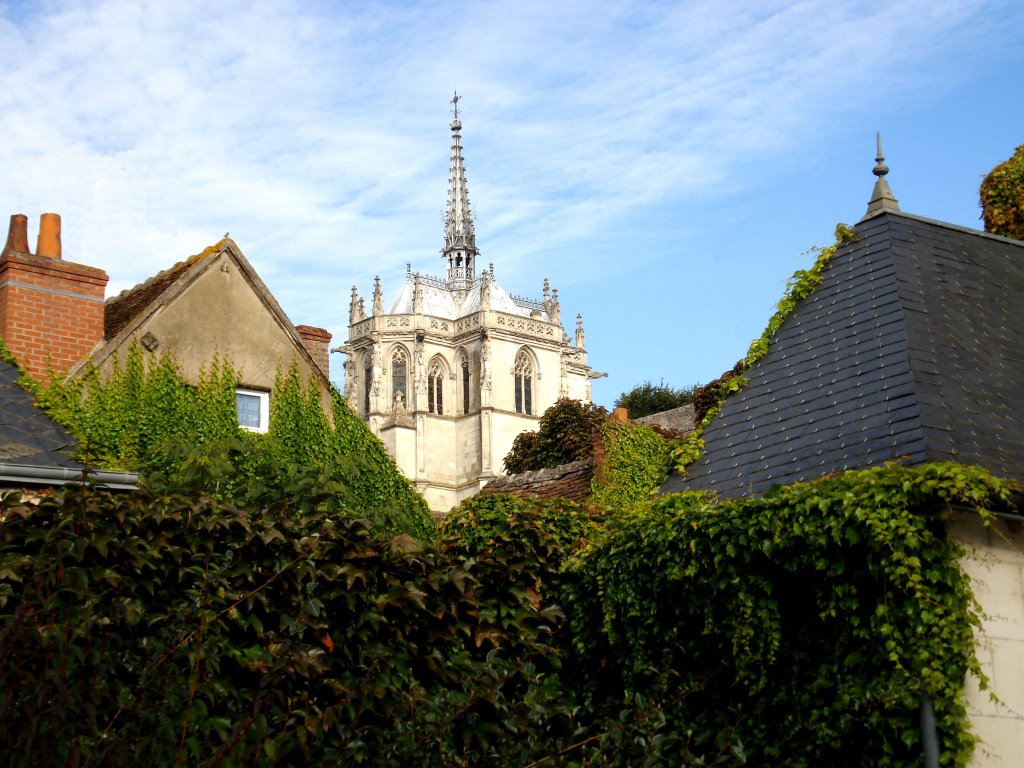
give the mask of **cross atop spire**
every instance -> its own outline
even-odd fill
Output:
[[[468,290],[472,285],[475,274],[475,258],[479,253],[475,243],[475,234],[462,153],[460,132],[462,127],[458,117],[458,103],[461,98],[456,92],[451,102],[454,106],[455,119],[451,122],[452,138],[450,174],[446,217],[445,221],[443,254],[447,262],[447,285],[449,289]]]
[[[876,133],[876,140],[877,149],[876,164],[872,172],[877,178],[868,208],[863,220],[884,212],[900,212],[898,202],[894,196],[888,183],[885,178],[889,170],[884,161],[880,133]]]

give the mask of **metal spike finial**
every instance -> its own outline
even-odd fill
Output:
[[[883,177],[888,173],[889,169],[884,163],[884,156],[882,150],[882,145],[880,132],[876,132],[877,153],[876,158],[876,165],[872,172],[879,177]]]
[[[885,177],[889,171],[889,167],[885,165],[882,151],[880,131],[876,135],[876,145],[877,149],[876,162],[873,173],[877,177],[865,216],[861,221],[883,213],[901,212],[899,206]]]
[[[453,104],[453,110],[454,120],[458,122],[459,116],[458,103],[461,98],[458,94],[456,89],[454,92],[453,99],[449,102]]]

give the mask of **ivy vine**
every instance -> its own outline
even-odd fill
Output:
[[[229,361],[214,357],[194,384],[188,383],[172,355],[149,355],[133,340],[123,360],[116,358],[105,375],[91,365],[82,376],[67,380],[53,379],[48,387],[36,389],[38,402],[54,419],[65,426],[77,441],[83,461],[107,467],[138,470],[144,483],[169,494],[183,491],[209,494],[222,501],[253,506],[284,502],[307,507],[313,502],[337,514],[367,519],[385,530],[431,540],[436,528],[424,501],[402,475],[381,444],[333,387],[326,398],[314,382],[303,380],[295,363],[277,375],[271,401],[269,429],[265,435],[246,432],[238,426],[235,397],[239,376]]]
[[[668,722],[688,723],[689,744],[699,751],[709,749],[723,733],[743,744],[748,760],[758,765],[815,766],[917,766],[922,755],[917,713],[922,688],[934,702],[940,730],[943,765],[966,765],[976,740],[969,732],[962,696],[965,677],[969,672],[986,684],[974,648],[973,630],[980,626],[978,606],[958,562],[962,546],[944,534],[941,513],[952,503],[981,509],[1010,509],[1012,487],[977,468],[938,463],[914,468],[889,466],[773,489],[762,498],[715,502],[707,493],[672,494],[611,520],[607,533],[577,557],[566,596],[579,666],[603,672],[586,683],[593,707],[637,694],[655,698]]]
[[[682,474],[688,465],[702,457],[704,452],[703,432],[717,415],[726,398],[733,393],[742,390],[748,383],[748,379],[742,374],[767,354],[771,339],[800,302],[809,296],[820,285],[823,272],[838,248],[857,239],[853,228],[841,223],[835,229],[836,242],[824,248],[812,248],[811,252],[817,254],[814,263],[808,270],[797,270],[787,282],[785,292],[763,333],[751,343],[746,356],[730,371],[717,380],[696,391],[694,399],[698,422],[695,429],[685,439],[678,441],[673,450],[673,465],[676,472]]]

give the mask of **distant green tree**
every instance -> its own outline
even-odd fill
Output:
[[[638,418],[668,410],[692,403],[695,386],[676,389],[668,385],[662,380],[655,386],[650,380],[636,386],[631,390],[621,394],[615,402],[614,407],[624,407],[628,410],[630,418]]]
[[[985,178],[979,190],[982,215],[986,231],[1006,237],[1024,240],[1024,145],[1020,145],[1016,150],[1012,157],[994,168]]]

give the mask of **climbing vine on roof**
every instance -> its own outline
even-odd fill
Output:
[[[763,333],[751,343],[746,356],[720,378],[696,390],[694,396],[697,427],[687,438],[679,443],[673,450],[673,463],[676,471],[682,473],[688,465],[700,458],[704,451],[703,431],[717,415],[726,398],[731,394],[744,388],[749,381],[743,374],[767,353],[772,338],[801,301],[810,296],[821,283],[823,272],[838,248],[857,239],[853,228],[841,223],[835,229],[836,242],[824,248],[812,248],[811,252],[817,255],[810,269],[796,271],[787,283],[785,292]]]

